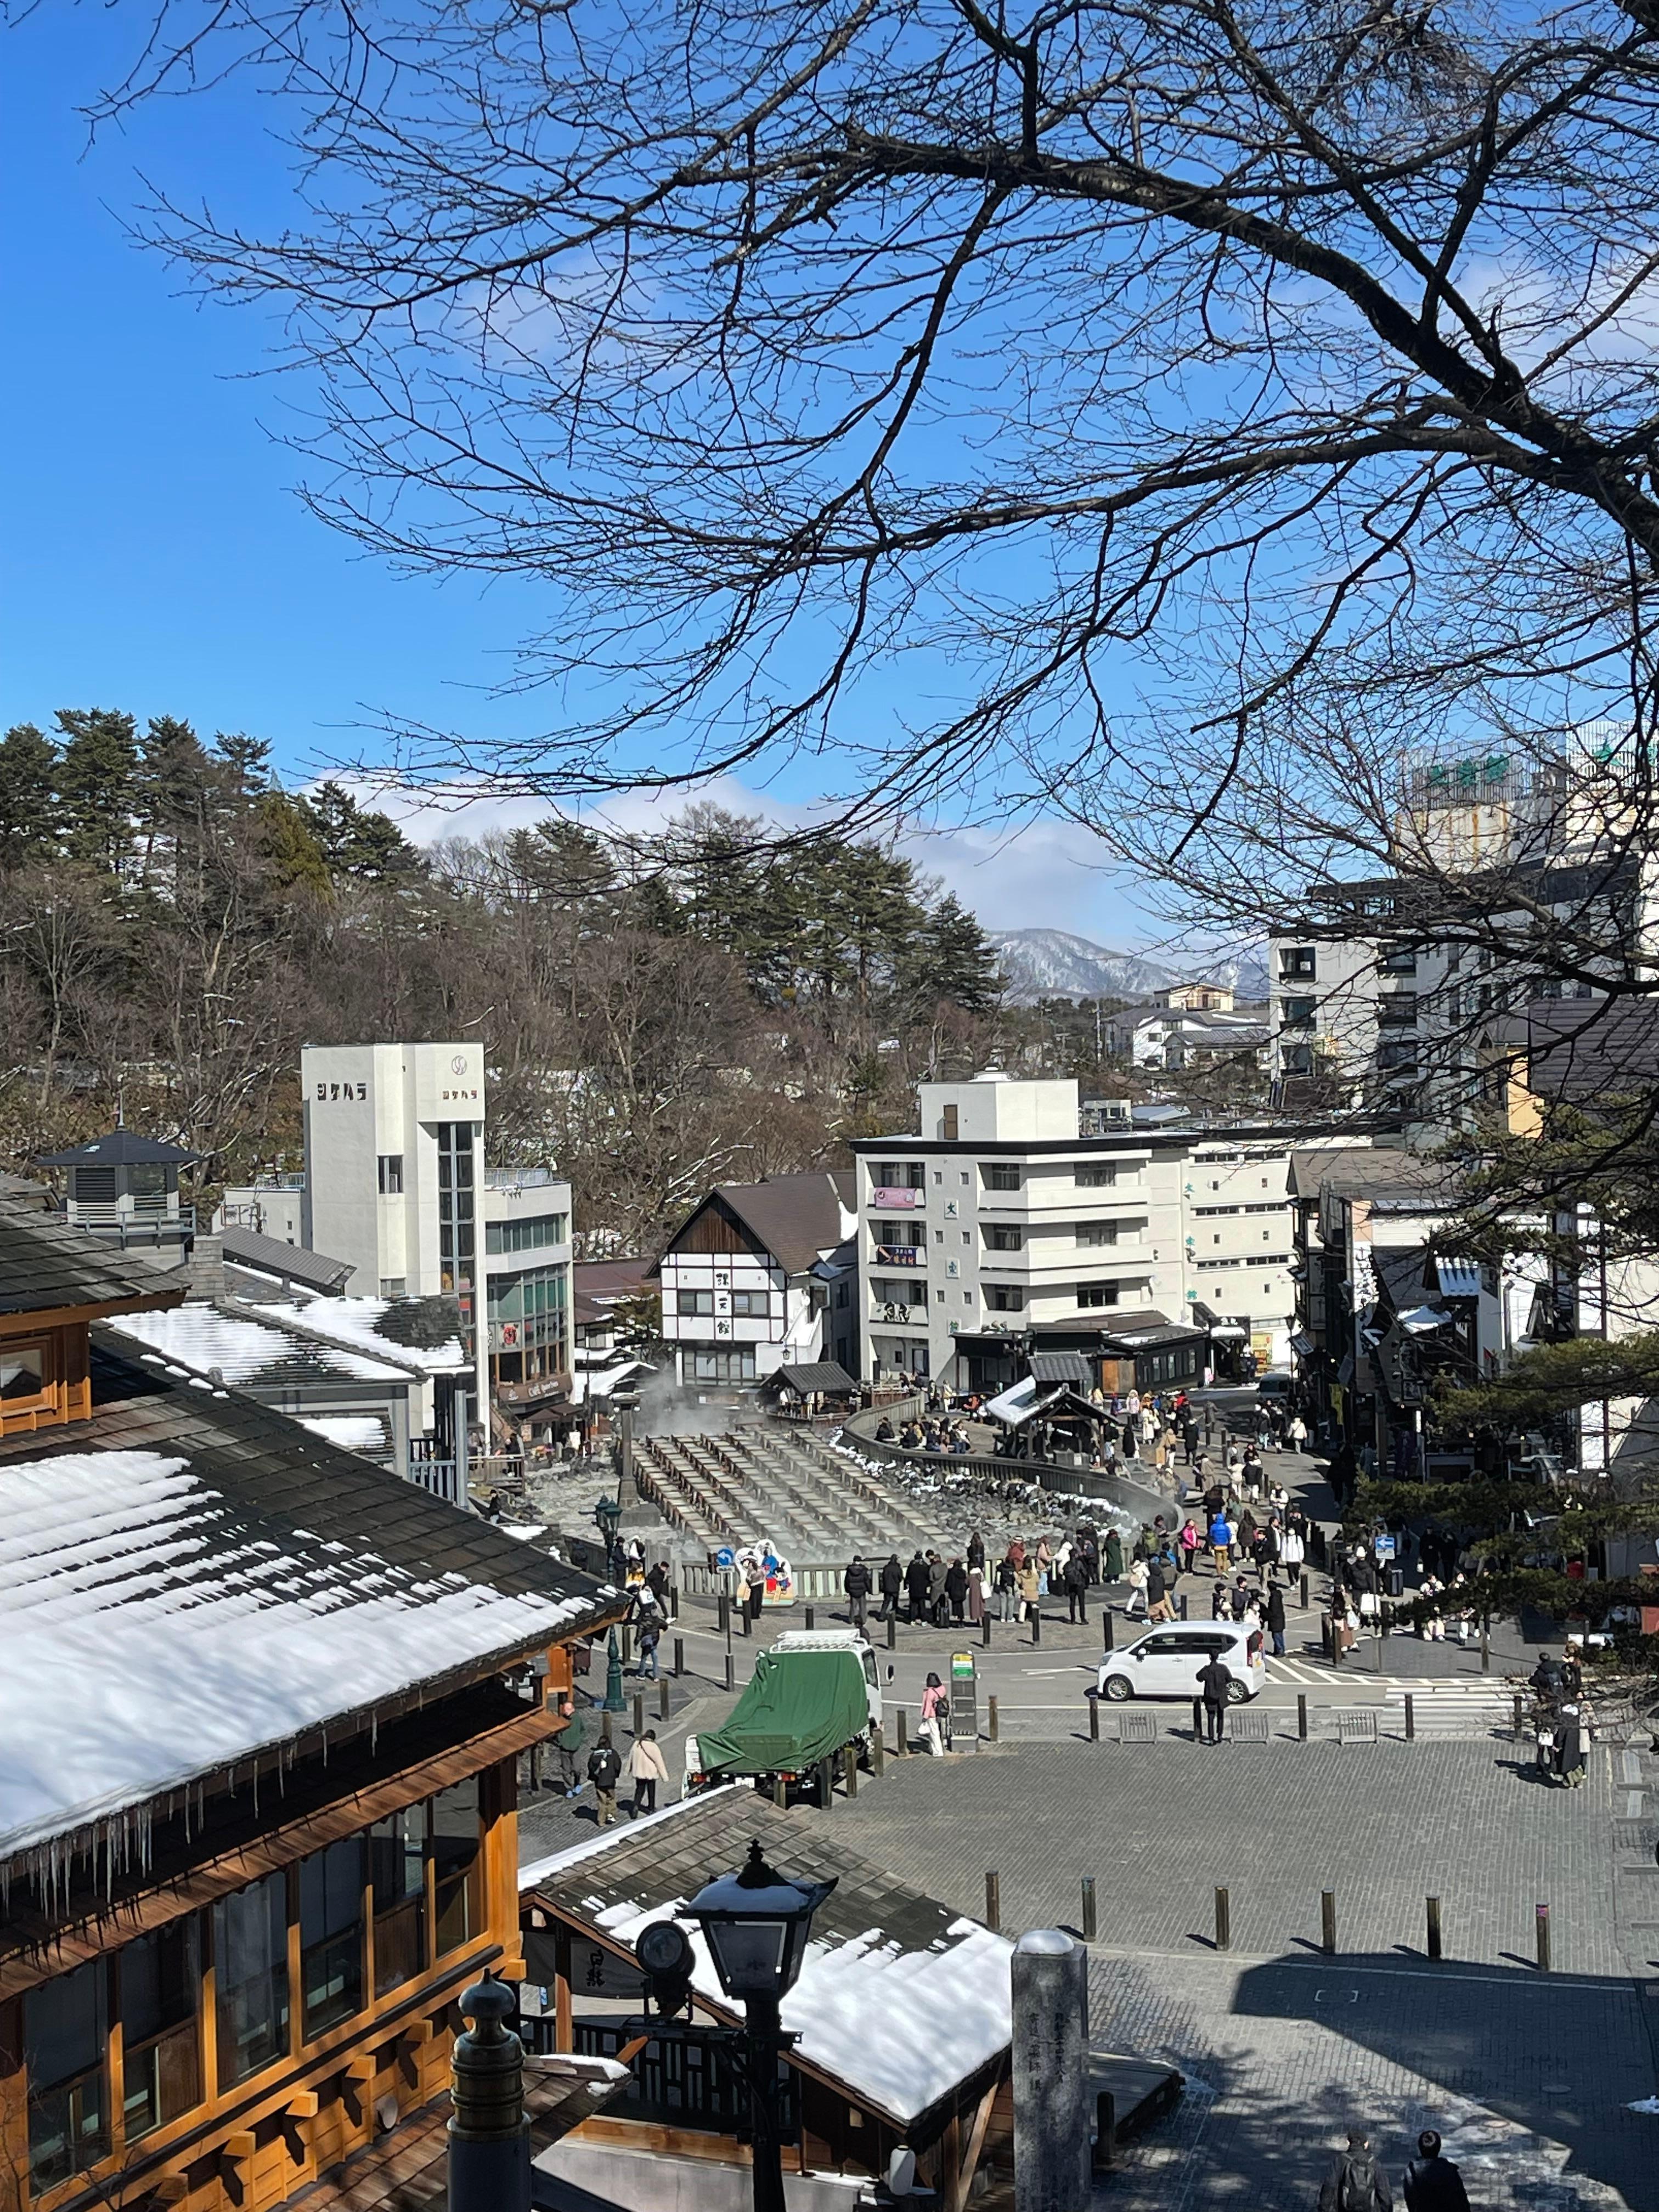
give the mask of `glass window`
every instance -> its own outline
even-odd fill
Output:
[[[358,1836],[345,1838],[304,1860],[300,1867],[300,1897],[303,2028],[307,2040],[360,2010],[363,2001],[362,1905],[365,1875],[364,1839]]]
[[[568,1216],[560,1212],[487,1223],[485,1226],[486,1252],[492,1255],[506,1255],[561,1244],[567,1240]]]
[[[1075,1186],[1081,1188],[1111,1188],[1118,1180],[1118,1169],[1115,1164],[1081,1164],[1077,1166],[1074,1172]]]
[[[437,1124],[441,1288],[447,1291],[470,1291],[473,1284],[475,1259],[474,1195],[474,1125],[471,1122]]]
[[[407,1293],[407,1278],[388,1278],[380,1279],[380,1294],[383,1299],[402,1298]]]
[[[1023,1248],[1023,1231],[1018,1226],[998,1224],[988,1224],[985,1231],[988,1248],[992,1249],[1016,1251]]]
[[[734,1317],[768,1319],[770,1315],[770,1293],[763,1291],[734,1291],[732,1294],[732,1312]]]
[[[1288,1029],[1306,1029],[1314,1027],[1317,1017],[1318,1001],[1312,996],[1285,997],[1281,1002],[1283,1026]]]
[[[45,1346],[40,1342],[22,1344],[0,1343],[0,1402],[19,1405],[34,1401],[45,1395]]]
[[[1133,1228],[1132,1224],[1121,1224],[1115,1221],[1079,1222],[1075,1226],[1075,1241],[1079,1247],[1099,1247],[1115,1245],[1119,1240],[1120,1226]]]
[[[924,1163],[884,1161],[874,1164],[872,1170],[872,1186],[878,1188],[921,1189],[924,1186],[925,1179]]]
[[[677,1313],[682,1316],[712,1316],[714,1311],[713,1290],[682,1290],[677,1295]]]
[[[123,2044],[125,2131],[129,2143],[191,2109],[202,2097],[198,2012],[200,1967],[199,1922],[194,1915],[136,1940],[118,1954]]]
[[[992,1162],[985,1164],[982,1170],[985,1188],[991,1190],[1016,1191],[1022,1187],[1022,1170],[1017,1163]]]
[[[1120,1285],[1115,1282],[1079,1283],[1077,1287],[1077,1303],[1080,1308],[1089,1309],[1115,1306],[1120,1303]]]
[[[135,1199],[153,1204],[165,1199],[167,1189],[166,1167],[160,1164],[134,1164],[128,1168],[128,1188]]]
[[[42,2191],[96,2162],[107,2148],[103,2071],[106,2032],[105,1964],[98,1960],[28,1992],[24,2000],[25,2063],[27,2069],[30,2173],[34,2190]]]
[[[404,1158],[402,1155],[385,1155],[378,1157],[378,1186],[380,1195],[402,1195],[404,1189]]]
[[[234,1893],[215,1906],[214,1936],[219,2080],[222,2087],[243,2081],[286,2054],[289,2039],[289,1996],[288,1982],[286,1875],[278,1871]]]
[[[1023,1286],[992,1285],[986,1286],[985,1296],[987,1308],[993,1310],[1009,1311],[1023,1310],[1025,1301],[1025,1293]]]
[[[425,1964],[425,1806],[420,1804],[375,1823],[369,1834],[374,1914],[374,1929],[375,1995],[380,1996],[420,1974]]]
[[[1313,946],[1281,948],[1279,961],[1279,975],[1284,979],[1315,980],[1316,976],[1316,951]]]
[[[478,1935],[483,1923],[479,1781],[474,1777],[455,1785],[432,1800],[432,1850],[434,1873],[437,1951],[441,1957]]]
[[[690,1379],[700,1382],[735,1382],[755,1380],[757,1376],[756,1356],[753,1347],[744,1346],[731,1350],[699,1348],[688,1352]]]

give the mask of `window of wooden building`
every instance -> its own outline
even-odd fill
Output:
[[[279,1870],[222,1899],[213,1908],[219,2082],[222,2088],[242,2081],[289,2052],[288,1877]]]
[[[102,1962],[94,1961],[28,1992],[24,2007],[24,2051],[28,2076],[29,2163],[32,2185],[37,2194],[98,2161],[107,2147],[105,2054],[106,2041],[106,1971]]]
[[[123,2112],[125,2138],[130,2143],[182,2115],[200,2102],[203,2094],[198,2012],[201,1973],[200,1927],[193,1916],[139,1937],[119,1953],[118,1983],[123,2053]]]

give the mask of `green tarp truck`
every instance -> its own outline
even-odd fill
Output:
[[[819,1763],[851,1744],[862,1744],[880,1710],[872,1654],[850,1638],[825,1648],[777,1648],[758,1656],[753,1675],[724,1725],[704,1731],[687,1745],[688,1778],[693,1786],[741,1777],[801,1778],[811,1778]]]

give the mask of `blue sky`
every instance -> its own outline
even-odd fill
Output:
[[[118,68],[138,24],[131,11],[45,6],[7,34],[8,120],[0,144],[9,343],[0,355],[0,394],[11,447],[0,506],[0,723],[49,720],[64,705],[183,714],[204,732],[244,729],[269,739],[290,782],[373,744],[367,726],[383,714],[507,736],[538,727],[536,702],[489,696],[539,611],[532,589],[399,575],[312,520],[294,495],[302,465],[280,439],[302,419],[304,386],[275,374],[281,330],[255,312],[202,305],[185,294],[179,274],[123,234],[145,179],[255,221],[281,214],[287,177],[274,103],[242,87],[149,106],[90,145],[79,107]],[[1012,842],[991,830],[933,833],[911,848],[994,927],[1050,926],[1121,945],[1152,934],[1080,833],[1059,822],[1033,824]],[[793,816],[815,795],[800,768],[775,787],[780,810]],[[501,817],[494,805],[471,811],[465,827]]]

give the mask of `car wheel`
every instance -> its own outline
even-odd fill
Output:
[[[1230,1680],[1227,1695],[1229,1704],[1236,1705],[1247,1702],[1250,1693],[1247,1684],[1235,1677]]]
[[[1132,1686],[1127,1679],[1121,1674],[1114,1674],[1108,1677],[1104,1686],[1104,1693],[1108,1698],[1115,1702],[1127,1701],[1132,1695]]]

